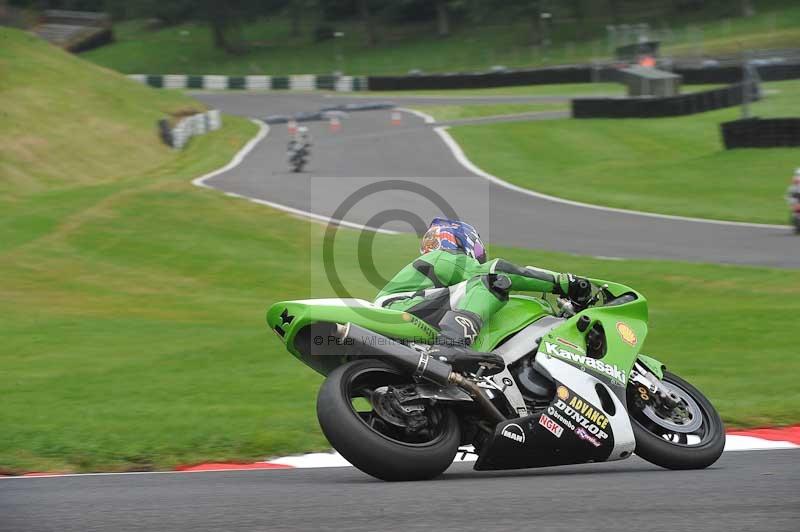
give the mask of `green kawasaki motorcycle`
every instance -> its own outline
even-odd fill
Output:
[[[662,363],[638,352],[647,335],[648,301],[639,293],[621,284],[591,279],[594,286],[590,304],[581,310],[564,298],[552,305],[546,298],[515,295],[482,329],[472,348],[502,356],[505,369],[480,366],[473,371],[460,371],[436,357],[436,329],[409,313],[380,308],[358,299],[327,299],[288,301],[274,304],[267,313],[267,322],[296,358],[327,377],[318,394],[317,413],[322,430],[334,448],[359,469],[375,477],[389,481],[429,479],[442,474],[460,450],[477,454],[476,470],[514,469],[626,459],[634,453],[650,462],[669,469],[707,468],[721,456],[725,441],[724,425],[711,403],[694,386],[666,370]]]

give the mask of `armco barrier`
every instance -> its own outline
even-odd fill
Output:
[[[300,91],[319,90],[331,90],[345,92],[367,90],[367,78],[350,76],[313,75],[275,76],[261,75],[239,76],[209,75],[153,75],[133,74],[128,76],[131,79],[156,88],[182,89],[241,90],[296,90]]]
[[[800,146],[800,118],[784,118],[768,119],[753,118],[737,120],[723,123],[720,125],[725,149],[746,148],[787,147]]]
[[[582,98],[572,100],[572,118],[646,118],[676,116],[694,114],[742,104],[745,87],[741,82],[724,88],[670,97],[658,98],[643,97],[637,98]],[[756,85],[751,85],[751,102],[761,98]]]

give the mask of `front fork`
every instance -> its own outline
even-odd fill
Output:
[[[661,380],[653,373],[638,361],[636,361],[630,375],[629,383],[635,390],[637,397],[644,403],[649,403],[655,406],[671,410],[679,405],[679,398],[674,394],[661,385]]]

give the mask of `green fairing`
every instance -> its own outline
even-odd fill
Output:
[[[631,370],[647,334],[648,307],[645,297],[623,285],[595,279],[590,280],[596,285],[607,284],[610,292],[618,296],[627,293],[634,293],[638,299],[621,305],[592,307],[572,317],[545,335],[538,351],[547,355],[546,342],[558,344],[561,348],[579,355],[586,355],[586,332],[580,332],[577,327],[577,320],[584,315],[590,318],[592,325],[599,320],[605,332],[608,353],[601,359],[604,364],[618,369],[625,380],[615,379],[619,385],[625,385]],[[635,333],[635,340],[626,342],[617,328],[621,324],[628,327]],[[597,374],[604,373],[586,366],[593,362],[588,362],[583,368]],[[582,366],[573,360],[567,360],[575,365]],[[577,350],[572,347],[577,346]]]
[[[302,361],[306,362],[295,346],[294,340],[298,332],[306,326],[316,323],[328,323],[343,324],[351,322],[383,335],[394,338],[415,339],[421,342],[432,342],[438,332],[432,327],[409,313],[371,306],[369,302],[358,300],[349,300],[322,299],[318,300],[302,300],[279,302],[271,306],[267,313],[267,324],[284,342],[289,352]],[[281,316],[285,311],[287,318]],[[288,316],[292,320],[287,323]],[[279,330],[283,331],[283,335],[279,334]]]
[[[638,360],[649,370],[661,380],[663,378],[663,374],[665,367],[663,363],[656,359],[640,353],[638,356]]]
[[[598,376],[606,375],[623,387],[637,358],[660,378],[664,375],[659,361],[637,353],[646,339],[648,314],[647,301],[642,295],[623,285],[595,279],[591,279],[595,285],[607,284],[609,292],[616,296],[630,293],[636,296],[635,300],[620,305],[592,307],[566,320],[543,337],[537,356],[555,356]],[[345,324],[350,322],[391,338],[430,342],[436,338],[438,331],[418,318],[406,312],[376,307],[365,301],[357,300],[322,300],[282,301],[273,305],[267,313],[267,322],[274,331],[283,331],[279,335],[289,351],[296,357],[324,375],[336,364],[336,360],[326,360],[324,367],[310,357],[299,352],[294,341],[299,331],[314,323]],[[555,314],[546,300],[530,296],[512,295],[506,305],[485,324],[472,348],[481,351],[491,351],[510,335],[543,317]],[[605,372],[597,368],[595,361],[587,358],[585,333],[577,330],[577,320],[584,315],[589,317],[592,324],[600,321],[605,332],[608,353],[599,361],[607,368]],[[634,333],[623,339],[627,327]],[[552,352],[547,352],[548,343]]]
[[[547,303],[540,299],[527,296],[512,295],[504,307],[496,313],[483,327],[473,346],[474,350],[487,352],[492,350],[505,338],[544,316],[552,314],[551,308]]]

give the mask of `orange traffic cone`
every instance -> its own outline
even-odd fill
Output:
[[[329,130],[334,133],[339,131],[341,128],[341,123],[339,118],[335,116],[334,116],[330,118],[329,125]]]
[[[400,111],[392,111],[391,116],[391,124],[394,125],[401,125],[402,121],[402,115]]]
[[[292,136],[296,134],[297,132],[298,126],[296,121],[294,120],[289,120],[287,123],[288,134]]]

